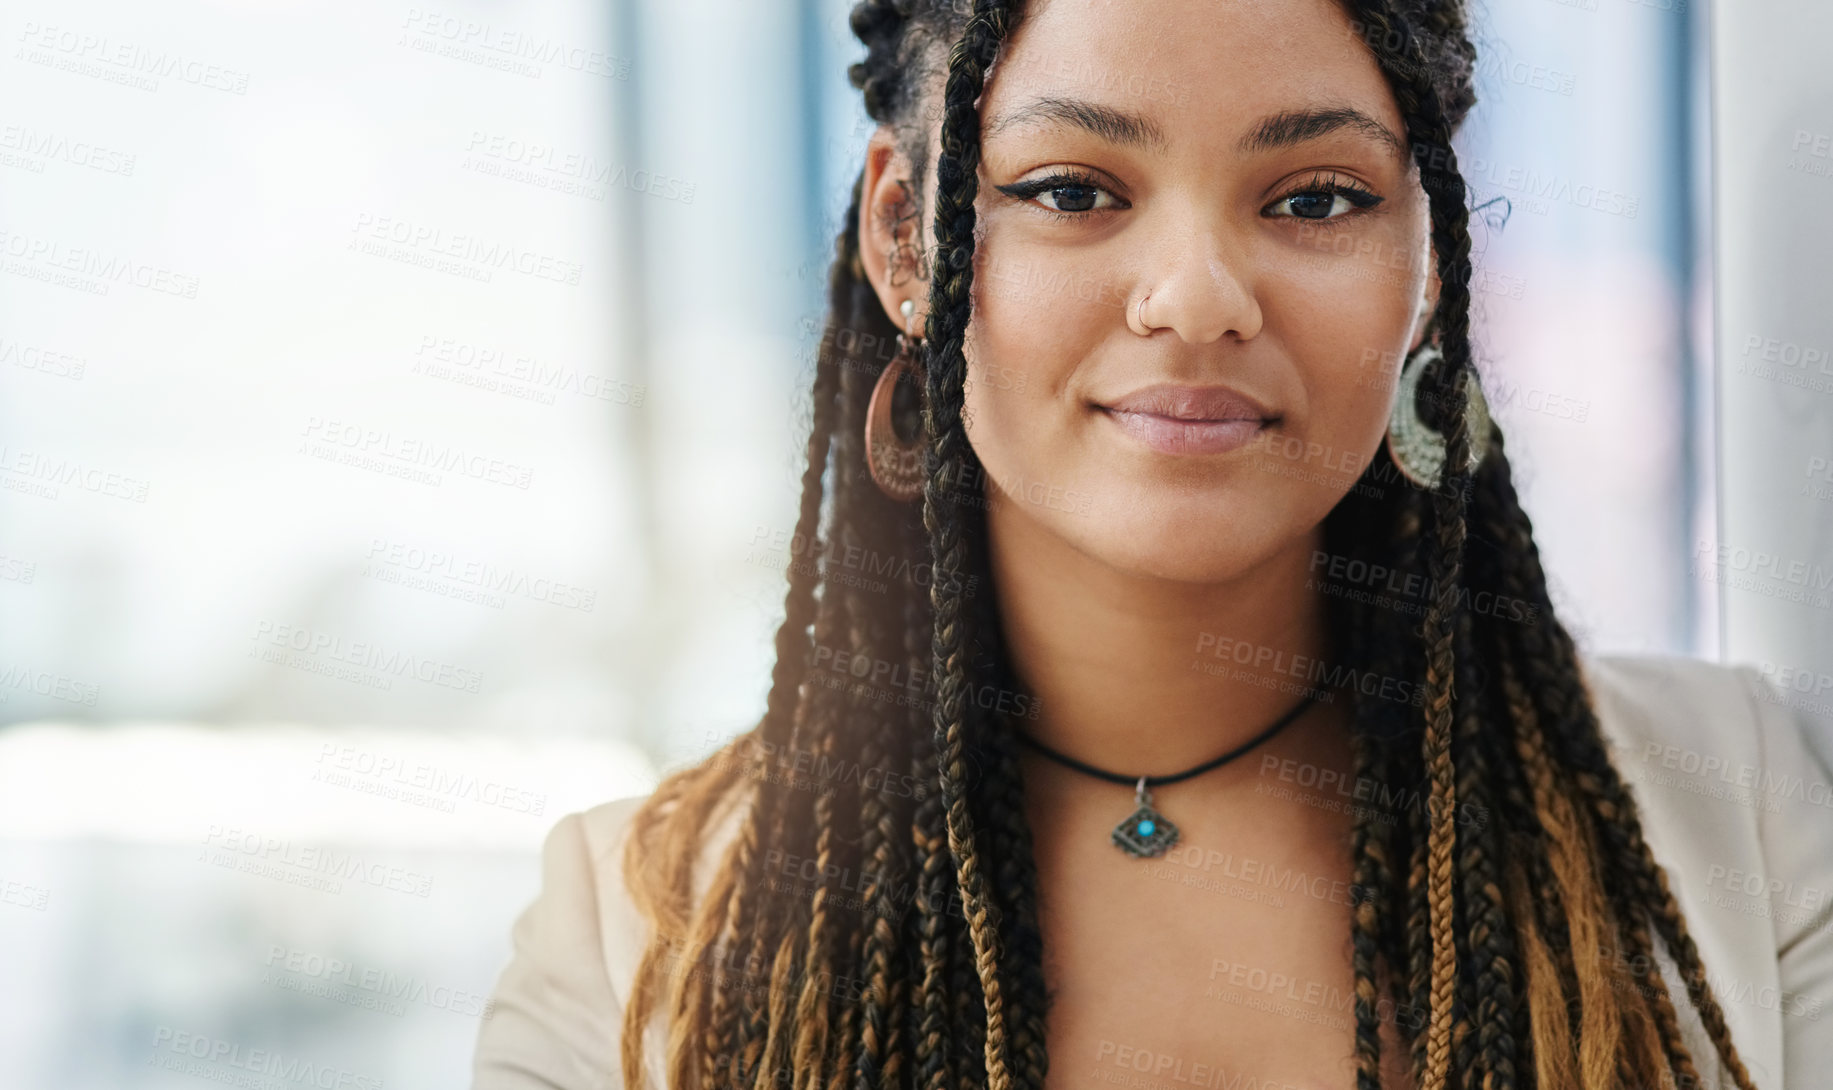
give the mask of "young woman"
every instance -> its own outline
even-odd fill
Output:
[[[1808,1087],[1833,1067],[1833,1033],[1813,1022],[1833,993],[1833,809],[1798,720],[1756,671],[1672,658],[1583,657],[1554,614],[1535,545],[1472,369],[1467,194],[1450,139],[1473,102],[1465,12],[1450,0],[1032,0],[864,0],[851,19],[868,52],[850,73],[879,129],[871,138],[831,275],[830,313],[813,378],[813,425],[772,687],[761,722],[712,759],[669,776],[652,796],[566,818],[548,840],[544,893],[526,914],[477,1052],[478,1087],[917,1087],[1529,1088]]]

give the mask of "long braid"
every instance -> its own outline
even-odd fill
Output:
[[[1424,754],[1435,808],[1428,830],[1427,860],[1432,936],[1432,1020],[1428,1030],[1425,1090],[1443,1090],[1449,1073],[1450,1017],[1457,970],[1452,923],[1455,902],[1453,853],[1456,839],[1456,795],[1451,740],[1454,711],[1454,615],[1462,603],[1456,588],[1465,531],[1462,511],[1469,439],[1465,418],[1459,412],[1446,432],[1447,483],[1434,496],[1436,544],[1428,568],[1431,584],[1439,589],[1423,626],[1428,645],[1428,663],[1425,677],[1428,724],[1424,742]],[[1460,359],[1446,329],[1446,366],[1452,369],[1452,399],[1463,396],[1468,348],[1464,345]],[[1454,230],[1464,249],[1469,243],[1460,223]],[[1461,285],[1446,283],[1446,294],[1462,291]],[[1461,253],[1440,261],[1458,261]],[[1461,274],[1453,272],[1449,280],[1456,281]],[[1442,222],[1435,209],[1434,225]]]
[[[861,792],[861,855],[867,862],[861,899],[867,912],[861,967],[865,988],[859,1006],[860,1032],[851,1090],[874,1090],[877,1086],[899,1087],[904,1066],[899,1043],[901,980],[893,972],[904,930],[896,919],[901,913],[894,901],[894,891],[908,879],[909,837],[901,830],[909,825],[912,816],[891,805],[884,790],[892,768],[908,767],[909,748],[898,744],[908,733],[867,731],[861,747]],[[869,770],[881,770],[881,790],[871,790],[865,783]],[[903,656],[906,670],[921,663],[907,654]],[[904,632],[921,630],[906,623]]]
[[[978,959],[970,934],[964,942],[958,938],[949,948],[948,978],[952,1020],[955,1037],[953,1053],[957,1060],[956,1086],[986,1087],[988,1071],[983,1059],[988,1034],[983,989],[979,983]]]
[[[1351,844],[1352,874],[1352,952],[1357,1090],[1379,1090],[1381,1083],[1383,974],[1398,980],[1405,958],[1394,954],[1405,934],[1401,915],[1393,906],[1405,893],[1394,866],[1395,853],[1401,846],[1399,816],[1384,804],[1396,785],[1396,752],[1407,724],[1396,702],[1358,700],[1355,705],[1352,739],[1356,798],[1370,797],[1368,803],[1355,807]],[[1406,649],[1409,644],[1398,618],[1383,610],[1367,607],[1350,598],[1331,596],[1326,602],[1333,628],[1344,633],[1345,653],[1353,667],[1376,677],[1407,677]],[[1374,504],[1346,500],[1340,514],[1326,525],[1325,547],[1331,552],[1368,560],[1396,562],[1377,548],[1382,510]],[[1397,1026],[1406,1033],[1408,998],[1395,1006]],[[1405,569],[1409,559],[1401,558],[1396,565]],[[1405,549],[1405,537],[1394,543]]]
[[[1388,904],[1394,906],[1383,938],[1391,971],[1396,1009],[1407,1012],[1408,1018],[1400,1024],[1415,1073],[1424,1068],[1426,1039],[1425,1022],[1431,1008],[1431,950],[1426,862],[1428,806],[1423,764],[1417,757],[1424,731],[1417,720],[1389,701],[1360,701],[1359,713],[1380,725],[1370,728],[1389,747],[1386,788],[1404,801],[1392,832],[1391,860],[1405,860],[1406,870],[1394,881]],[[1379,677],[1415,678],[1424,671],[1423,647],[1417,633],[1397,615],[1386,615],[1364,621]],[[1394,538],[1387,543],[1395,570],[1416,571],[1422,566],[1425,495],[1411,488],[1397,491],[1385,506]],[[1358,507],[1344,507],[1331,536],[1338,543],[1357,542],[1376,533],[1349,524]],[[1392,481],[1399,474],[1379,451],[1363,479],[1382,474]]]
[[[791,770],[775,842],[785,842],[788,828],[810,830],[813,840],[811,855],[816,859],[817,873],[813,890],[805,891],[796,885],[782,895],[766,900],[782,909],[773,932],[782,936],[768,962],[772,967],[768,1002],[761,1006],[766,1018],[764,1045],[755,1076],[760,1087],[783,1081],[800,1090],[799,1076],[819,1073],[818,1053],[826,1041],[814,1039],[825,1027],[825,1019],[814,1019],[814,1006],[819,1003],[816,951],[823,937],[833,846],[831,793],[813,776],[803,780],[798,770]],[[843,701],[810,701],[790,744],[798,758],[807,753],[811,766],[833,752],[828,748]],[[817,646],[834,647],[845,630],[846,616],[838,600],[819,609],[814,630]],[[822,1023],[811,1028],[801,1015]]]
[[[1389,820],[1394,816],[1374,806],[1362,806],[1358,811],[1352,835],[1354,905],[1353,909],[1352,952],[1355,994],[1357,1090],[1380,1090],[1381,1037],[1379,1015],[1381,992],[1379,974],[1383,964],[1381,952],[1384,929],[1383,908],[1391,902],[1395,884],[1389,855],[1394,843]],[[1358,784],[1387,785],[1391,776],[1386,743],[1365,730],[1357,730],[1354,740],[1355,774]]]
[[[886,958],[880,919],[871,924],[878,941],[870,945],[867,1018],[875,1017],[877,1003],[884,1003],[882,1048],[873,1056],[863,1046],[853,1088],[913,1086],[921,1090],[954,1090],[957,1069],[947,1000],[949,952],[952,942],[950,910],[956,888],[949,864],[946,825],[939,785],[931,719],[913,702],[897,724],[899,735],[909,739],[908,765],[911,782],[928,787],[915,797],[903,848],[909,859],[910,910],[902,914],[900,929],[909,943],[899,956]],[[905,0],[863,0],[852,9],[849,25],[867,48],[867,56],[847,70],[852,86],[861,90],[867,116],[884,125],[906,124],[905,143],[913,152],[923,144],[907,128],[917,90],[906,82],[911,63],[938,29],[916,16],[918,5]],[[902,660],[911,669],[930,665],[935,621],[930,602],[912,588],[901,595]],[[877,982],[881,967],[886,976],[899,967],[907,971],[882,988]]]
[[[1470,865],[1482,865],[1480,852],[1473,858],[1471,830],[1462,817],[1483,804],[1466,791],[1478,771],[1469,742],[1468,720],[1482,712],[1476,707],[1482,699],[1474,659],[1469,650],[1470,613],[1466,610],[1455,615],[1453,637],[1454,691],[1451,764],[1455,781],[1456,804],[1446,819],[1457,828],[1453,863],[1456,898],[1453,904],[1453,924],[1455,973],[1450,1036],[1451,1059],[1447,1085],[1473,1088],[1492,1076],[1480,1050],[1475,1019],[1485,1012],[1480,1007],[1479,943],[1484,937],[1479,932],[1478,905],[1472,901]]]
[[[1516,734],[1515,747],[1534,794],[1534,805],[1553,840],[1551,870],[1555,877],[1538,895],[1557,895],[1580,910],[1568,917],[1569,938],[1563,946],[1568,958],[1604,966],[1599,923],[1608,917],[1597,876],[1588,857],[1579,849],[1585,837],[1581,818],[1560,793],[1552,766],[1544,751],[1536,711],[1517,677],[1517,669],[1506,661],[1502,664],[1504,685],[1517,722],[1527,726]],[[1607,985],[1600,973],[1574,973],[1574,990],[1560,992],[1578,1003],[1576,1034],[1568,1018],[1542,1020],[1543,1033],[1573,1037],[1580,1043],[1577,1057],[1549,1056],[1547,1062],[1563,1066],[1578,1061],[1571,1077],[1584,1079],[1583,1086],[1600,1086],[1616,1056],[1620,1026],[1608,1015],[1609,1005],[1599,990]]]
[[[1445,457],[1442,486],[1433,490],[1434,549],[1428,554],[1427,575],[1434,595],[1421,630],[1427,647],[1424,759],[1431,790],[1425,861],[1431,949],[1429,977],[1431,1012],[1424,1049],[1423,1090],[1445,1090],[1451,1065],[1451,1032],[1458,971],[1454,922],[1456,907],[1453,853],[1455,848],[1457,799],[1451,740],[1454,718],[1454,634],[1460,602],[1458,580],[1466,531],[1464,517],[1470,474],[1468,463],[1471,439],[1464,413],[1453,410],[1443,425]],[[1357,7],[1366,22],[1391,36],[1395,51],[1376,50],[1406,122],[1428,199],[1441,288],[1437,314],[1442,360],[1440,383],[1422,382],[1431,391],[1443,386],[1440,404],[1463,405],[1469,373],[1469,239],[1464,185],[1451,144],[1451,131],[1413,28],[1381,0],[1361,0]]]
[[[1470,924],[1469,939],[1475,988],[1474,1025],[1483,1066],[1485,1090],[1513,1090],[1517,1083],[1517,1036],[1514,1015],[1517,1010],[1517,952],[1514,929],[1508,914],[1502,874],[1503,856],[1494,790],[1507,757],[1499,751],[1508,714],[1496,688],[1485,684],[1471,616],[1466,612],[1461,618],[1459,662],[1461,685],[1467,698],[1457,726],[1461,751],[1459,789],[1461,829],[1458,842],[1463,901]]]
[[[1009,25],[1004,0],[978,0],[962,37],[950,52],[941,126],[934,218],[937,255],[926,333],[926,431],[933,457],[923,499],[923,516],[936,572],[962,572],[969,552],[964,523],[972,521],[949,493],[968,477],[974,458],[961,420],[966,364],[963,348],[971,306],[975,214],[980,150],[977,99]],[[958,587],[932,582],[931,601],[935,611],[933,654],[935,685],[934,723],[950,853],[954,856],[986,1013],[985,1059],[990,1090],[1010,1090],[1005,1001],[999,963],[999,909],[991,896],[965,786],[970,752],[966,621]]]
[[[1478,667],[1470,648],[1471,617],[1467,610],[1457,614],[1453,638],[1456,700],[1454,707],[1452,754],[1457,803],[1450,820],[1458,830],[1453,852],[1457,897],[1454,908],[1457,975],[1451,1038],[1455,1086],[1481,1086],[1494,1077],[1489,1056],[1481,1050],[1477,1019],[1493,1016],[1494,1011],[1483,1004],[1484,975],[1489,969],[1482,947],[1489,938],[1482,925],[1481,905],[1472,895],[1481,895],[1481,885],[1471,868],[1488,868],[1489,859],[1473,834],[1482,831],[1463,820],[1466,814],[1483,812],[1485,804],[1477,781],[1489,772],[1472,745],[1471,720],[1483,715]]]
[[[893,842],[898,834],[890,811],[882,799],[862,799],[862,856],[870,861],[861,898],[868,916],[863,943],[862,969],[866,986],[859,1007],[859,1053],[854,1066],[853,1090],[869,1090],[875,1086],[896,1049],[887,1047],[887,1036],[892,1032],[890,964],[896,944],[896,933],[885,911],[890,908],[889,890]],[[885,762],[886,756],[882,751],[862,750],[863,757]],[[885,1082],[895,1085],[895,1078],[886,1077]],[[863,786],[862,793],[876,794]]]
[[[1046,989],[1042,966],[1043,945],[1037,922],[1037,873],[1029,826],[1024,811],[1024,791],[1019,748],[1013,728],[989,731],[988,748],[991,763],[986,796],[992,844],[998,867],[997,882],[1010,908],[1001,918],[1005,928],[1002,939],[1009,954],[1014,1012],[1011,1033],[1015,1083],[1022,1090],[1041,1090],[1048,1070],[1045,1036]],[[1005,667],[1001,626],[989,595],[978,600],[976,629],[989,644],[976,663],[991,677],[998,678],[1001,692],[1015,692],[1018,687]]]
[[[1577,995],[1576,974],[1570,958],[1552,953],[1568,949],[1570,932],[1560,891],[1547,851],[1537,850],[1549,835],[1537,809],[1515,747],[1522,734],[1539,732],[1531,704],[1521,704],[1511,686],[1509,628],[1518,618],[1507,624],[1473,625],[1479,638],[1474,658],[1482,664],[1489,698],[1483,717],[1495,727],[1479,732],[1487,767],[1481,781],[1489,795],[1488,825],[1482,830],[1493,857],[1500,861],[1500,901],[1491,900],[1495,913],[1489,925],[1515,947],[1510,961],[1524,989],[1511,1001],[1501,999],[1501,1015],[1509,1017],[1519,1065],[1525,1066],[1536,1050],[1534,1021],[1529,1010],[1539,1001],[1549,1017],[1556,1014],[1568,1023],[1558,1043],[1579,1039],[1579,1010],[1562,1006],[1559,997]],[[1504,468],[1501,457],[1492,457],[1478,467],[1472,502],[1472,534],[1466,562],[1472,585],[1498,593],[1507,582],[1506,561],[1496,540],[1487,533],[1494,492],[1489,479]],[[1530,959],[1538,966],[1538,989],[1525,981]],[[1502,453],[1503,438],[1498,431],[1491,435],[1494,455]],[[1529,891],[1534,895],[1524,900],[1518,895]]]
[[[948,987],[949,913],[954,886],[948,855],[943,799],[940,792],[930,793],[919,803],[911,831],[920,868],[917,882],[918,978],[911,992],[911,1034],[914,1044],[916,1085],[923,1090],[955,1090],[953,1051],[949,1037],[951,1028],[947,997]],[[924,733],[916,735],[916,755],[912,763],[913,775],[925,775],[935,768],[934,741]]]
[[[1036,923],[1036,874],[1022,805],[1015,804],[1022,789],[1016,746],[1005,740],[996,747],[992,795],[993,799],[994,841],[999,859],[999,886],[1011,896],[1011,910],[1005,919],[1007,948],[1011,953],[1016,1012],[1011,1024],[1015,1083],[1025,1090],[1041,1090],[1048,1071],[1048,1057],[1045,1045],[1045,981],[1042,969],[1043,942]]]
[[[819,771],[811,789],[817,877],[809,908],[804,959],[806,967],[796,1008],[797,1033],[791,1056],[794,1090],[823,1090],[831,1053],[850,1053],[849,1022],[832,1028],[822,1009],[831,1003],[837,944],[858,939],[858,929],[850,929],[851,940],[833,934],[830,905],[843,864],[857,862],[856,855],[843,859],[845,844],[859,842],[853,830],[841,828],[836,786],[819,780]],[[849,689],[849,699],[821,703],[825,714],[810,718],[811,732],[807,745],[818,771],[835,765],[850,748],[840,742],[847,722],[860,722],[870,711],[872,702]],[[862,435],[869,393],[859,368],[847,367],[843,379],[836,449],[844,465],[863,458]],[[866,619],[853,596],[842,596],[823,614],[828,626],[817,625],[817,644],[833,647],[844,633],[846,647],[875,647],[866,630]],[[861,548],[851,513],[859,504],[846,502],[863,482],[844,473],[836,483],[832,537],[842,550]],[[853,813],[859,816],[864,800],[855,794]],[[847,1014],[855,1012],[855,1004],[844,1004]],[[830,1040],[830,1028],[839,1029]]]
[[[951,944],[950,910],[955,887],[947,850],[943,804],[939,789],[927,791],[916,802],[909,833],[914,863],[913,887],[914,910],[909,916],[913,933],[912,979],[907,988],[907,1036],[911,1043],[913,1085],[920,1090],[953,1090],[956,1052],[952,1046],[947,1001],[949,948]],[[933,616],[924,595],[911,592],[904,603],[905,660],[911,664],[929,662]],[[912,705],[904,723],[910,742],[912,780],[932,784],[937,764],[933,733],[921,706]]]
[[[856,965],[865,990],[857,1003],[843,1003],[840,1035],[831,1055],[835,1065],[828,1082],[832,1090],[860,1090],[878,1085],[897,1086],[904,1067],[899,1049],[901,978],[894,972],[903,959],[907,930],[895,891],[910,869],[912,847],[908,833],[913,813],[886,793],[913,780],[903,772],[910,759],[909,732],[868,729],[877,714],[873,700],[854,700],[846,711],[846,723],[856,726],[852,750],[858,754],[857,814],[858,848],[856,854],[862,886],[858,903],[864,924],[849,930],[853,946],[847,964]],[[924,628],[907,613],[914,589],[902,581],[886,592],[899,611],[853,609],[848,647],[872,648],[875,661],[900,662],[906,671],[921,664],[910,652],[912,635]],[[881,517],[888,505],[881,505],[873,518],[836,517],[841,554],[881,555],[902,547],[897,520]],[[848,466],[864,463],[862,431],[871,394],[883,366],[849,368],[843,401],[851,415],[842,425]],[[846,474],[845,490],[857,511],[873,511],[877,492],[860,474]]]
[[[1434,1010],[1432,990],[1433,953],[1427,855],[1428,846],[1427,805],[1423,804],[1409,810],[1410,856],[1405,892],[1407,908],[1406,930],[1407,1004],[1412,1010],[1426,1012],[1426,1022],[1411,1039],[1410,1046],[1414,1071],[1424,1071],[1427,1061],[1427,1049],[1431,1015]]]

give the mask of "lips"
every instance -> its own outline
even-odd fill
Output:
[[[1241,448],[1275,420],[1274,414],[1257,400],[1231,388],[1220,386],[1197,387],[1160,384],[1138,389],[1113,402],[1096,406],[1127,434],[1156,452],[1175,454],[1218,454]]]
[[[1198,422],[1245,420],[1265,421],[1275,415],[1254,399],[1226,386],[1188,386],[1158,384],[1139,389],[1103,406],[1110,411],[1138,413],[1173,419]]]

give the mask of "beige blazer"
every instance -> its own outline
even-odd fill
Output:
[[[1750,666],[1725,666],[1681,657],[1608,655],[1580,660],[1618,767],[1639,800],[1648,841],[1670,877],[1743,1059],[1761,1090],[1819,1090],[1833,1086],[1833,770],[1833,740],[1812,726],[1800,695],[1782,690]],[[625,999],[646,939],[646,927],[620,883],[625,826],[640,798],[606,803],[561,819],[545,841],[541,892],[513,926],[513,956],[496,986],[493,1015],[482,1024],[475,1054],[475,1090],[603,1090],[622,1087],[617,1048]],[[1716,1072],[1713,1051],[1670,963],[1665,966],[1701,1074]],[[652,1023],[646,1045],[646,1090],[664,1087],[660,1019]],[[702,885],[719,852],[707,851],[697,879]],[[732,809],[715,838],[730,836],[738,811]]]

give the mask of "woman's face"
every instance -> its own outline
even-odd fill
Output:
[[[1115,569],[1164,578],[1215,583],[1243,573],[1285,549],[1310,548],[1314,529],[1354,483],[1381,441],[1401,359],[1417,341],[1436,295],[1427,201],[1405,145],[1405,124],[1375,60],[1334,0],[1151,0],[1055,0],[1033,5],[992,72],[981,101],[982,159],[965,411],[968,435],[1001,502],[991,516],[994,534],[1053,537]],[[905,297],[926,312],[928,283],[887,278],[884,201],[896,201],[895,169],[883,154],[869,157],[867,267],[890,314]],[[933,168],[921,200],[933,208]]]

